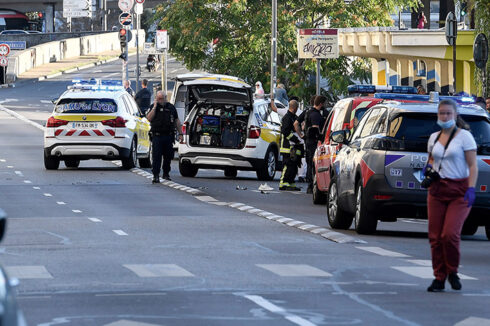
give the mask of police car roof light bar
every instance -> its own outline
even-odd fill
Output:
[[[120,80],[105,80],[90,78],[92,79],[73,79],[72,81],[73,85],[67,87],[70,89],[89,90],[110,91],[116,91],[124,89]]]
[[[385,93],[408,94],[417,94],[417,89],[411,86],[383,85],[375,85],[365,84],[361,85],[348,85],[348,94],[359,93],[366,93],[370,94],[375,93]]]

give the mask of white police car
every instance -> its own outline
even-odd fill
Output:
[[[146,118],[141,114],[135,101],[124,89],[120,81],[92,80],[74,80],[72,85],[56,100],[52,116],[47,120],[44,137],[44,164],[46,169],[50,170],[59,168],[60,161],[64,161],[66,167],[78,167],[81,160],[95,159],[112,160],[122,160],[123,167],[127,169],[135,167],[139,158],[140,167],[151,167],[151,144],[149,136],[150,124]]]

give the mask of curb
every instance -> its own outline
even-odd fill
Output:
[[[160,178],[160,181],[162,185],[192,194],[197,199],[203,202],[220,206],[226,206],[273,221],[304,231],[317,235],[337,243],[347,243],[366,244],[367,242],[363,240],[331,230],[331,229],[318,226],[301,221],[296,220],[279,215],[250,206],[246,204],[235,202],[222,202],[197,189]],[[134,168],[129,171],[151,180],[153,178],[153,174],[139,168]],[[121,161],[112,161],[112,163],[118,166],[122,166]]]
[[[107,63],[113,62],[118,60],[120,58],[118,57],[114,57],[109,59],[98,61],[91,63],[78,67],[73,68],[59,72],[52,74],[38,77],[38,81],[41,81],[52,78],[57,77],[63,74],[66,74],[86,69],[101,65]],[[136,53],[131,53],[127,55],[130,56],[136,55]]]
[[[0,88],[11,88],[15,87],[15,84],[11,84],[13,83],[9,84],[0,84]]]

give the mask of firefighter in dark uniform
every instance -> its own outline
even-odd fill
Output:
[[[298,107],[298,102],[292,99],[289,103],[289,107],[288,111],[284,116],[281,122],[281,145],[280,152],[282,155],[284,167],[282,173],[279,186],[279,190],[287,190],[298,191],[302,189],[296,187],[294,182],[298,169],[301,164],[302,150],[302,145],[299,138],[295,135],[294,124],[296,120],[296,114]]]
[[[153,163],[152,167],[153,177],[153,183],[159,183],[159,178],[160,170],[162,167],[162,155],[163,157],[163,178],[170,181],[170,176],[169,175],[171,162],[174,156],[174,151],[173,146],[175,139],[176,130],[179,136],[179,141],[182,141],[182,135],[180,134],[181,126],[176,109],[171,103],[167,102],[166,97],[162,91],[158,91],[155,97],[155,101],[152,109],[148,112],[147,117],[151,124],[152,145]]]
[[[320,134],[328,114],[328,111],[324,108],[327,98],[321,94],[320,96],[316,96],[313,107],[302,113],[295,123],[295,129],[298,135],[305,139],[307,172],[306,173],[306,180],[308,183],[307,193],[312,193],[313,187],[313,172],[314,174],[313,157],[317,147]],[[304,135],[301,134],[301,124],[305,121],[304,130]]]

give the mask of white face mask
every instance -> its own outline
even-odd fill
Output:
[[[455,124],[455,120],[453,119],[449,120],[445,122],[444,122],[438,119],[437,122],[438,125],[443,129],[447,129],[452,128]]]

